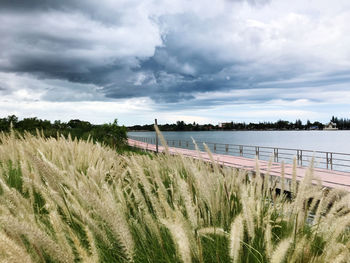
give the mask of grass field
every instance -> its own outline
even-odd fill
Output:
[[[28,135],[19,138],[13,133],[0,135],[0,262],[7,262],[273,262],[348,262],[350,255],[350,195],[345,191],[323,189],[321,184],[312,185],[312,168],[307,173],[303,181],[298,184],[293,179],[290,197],[276,194],[274,178],[249,175],[244,171],[240,171],[179,156],[127,153],[120,154],[110,148],[89,142],[61,138],[57,139]]]

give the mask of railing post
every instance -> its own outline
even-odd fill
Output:
[[[330,153],[330,158],[331,170],[333,170],[333,153]]]
[[[181,140],[179,140],[179,146],[181,146]]]
[[[190,147],[189,146],[188,141],[186,141],[186,148]]]
[[[278,148],[274,148],[274,161],[277,162],[278,162]]]
[[[158,154],[158,135],[156,131],[156,151]],[[155,119],[155,124],[157,127],[157,119]]]
[[[257,145],[255,148],[257,158],[259,159],[259,148]]]
[[[297,163],[299,166],[299,160],[300,158],[299,154],[299,150],[297,150]]]
[[[227,145],[226,143],[225,148],[226,153],[228,153],[229,147],[228,143]]]
[[[214,152],[216,152],[216,144],[214,144]]]
[[[240,156],[243,156],[243,147],[241,144],[239,147]]]
[[[326,152],[326,168],[329,169],[329,162],[330,164],[329,158],[329,154],[330,153]]]

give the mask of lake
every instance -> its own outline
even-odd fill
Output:
[[[227,144],[235,144],[244,145],[263,146],[285,148],[302,149],[316,151],[324,151],[346,153],[350,153],[350,131],[343,131],[337,130],[339,131],[207,131],[173,132],[163,132],[163,136],[168,140],[176,140],[191,141],[191,137],[195,139],[198,142],[207,142]],[[132,136],[154,138],[156,133],[152,132],[129,132],[128,135]]]

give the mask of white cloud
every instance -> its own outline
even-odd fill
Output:
[[[43,119],[67,121],[71,119],[76,119],[87,120],[97,124],[100,123],[112,122],[116,117],[121,124],[125,124],[129,125],[136,122],[143,123],[152,122],[152,117],[154,112],[150,107],[150,103],[147,98],[141,99],[132,99],[121,101],[102,101],[61,102],[33,101],[19,101],[17,97],[16,99],[8,99],[0,101],[0,116],[6,116],[14,114],[21,118],[32,117],[38,117]]]

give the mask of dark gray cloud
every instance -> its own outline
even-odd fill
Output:
[[[5,11],[12,10],[26,10],[31,9],[29,10],[38,9],[43,9],[56,8],[63,5],[61,4],[64,3],[71,2],[69,1],[59,1],[39,0],[33,0],[29,1],[23,0],[2,0],[1,3],[2,10],[7,10]]]
[[[193,108],[199,105],[212,105],[224,103],[245,101],[249,98],[210,99],[195,100],[198,93],[227,92],[235,90],[278,88],[292,89],[302,86],[315,87],[350,82],[349,72],[344,71],[348,57],[342,53],[346,45],[338,47],[339,56],[332,54],[328,62],[328,47],[334,43],[321,41],[315,44],[324,32],[333,32],[331,27],[311,15],[297,14],[298,5],[293,12],[281,4],[276,4],[276,10],[267,7],[273,3],[266,0],[249,0],[221,1],[214,7],[208,2],[195,1],[191,2],[164,3],[156,1],[96,1],[88,0],[84,1],[72,0],[63,1],[35,0],[31,1],[9,0],[1,0],[0,5],[0,72],[28,74],[44,82],[57,79],[64,81],[64,86],[55,85],[51,88],[46,87],[42,98],[46,100],[79,100],[79,94],[90,94],[91,99],[102,100],[141,97],[149,97],[160,103],[176,103],[180,107],[183,102],[190,101]],[[260,95],[256,98],[253,94],[249,100],[253,102],[261,102],[272,97],[268,98]],[[302,28],[315,28],[312,34]],[[326,12],[325,16],[333,17],[333,13]],[[270,19],[271,14],[277,15],[274,21]],[[346,32],[346,25],[338,30]],[[84,100],[90,97],[85,95],[80,98]]]

